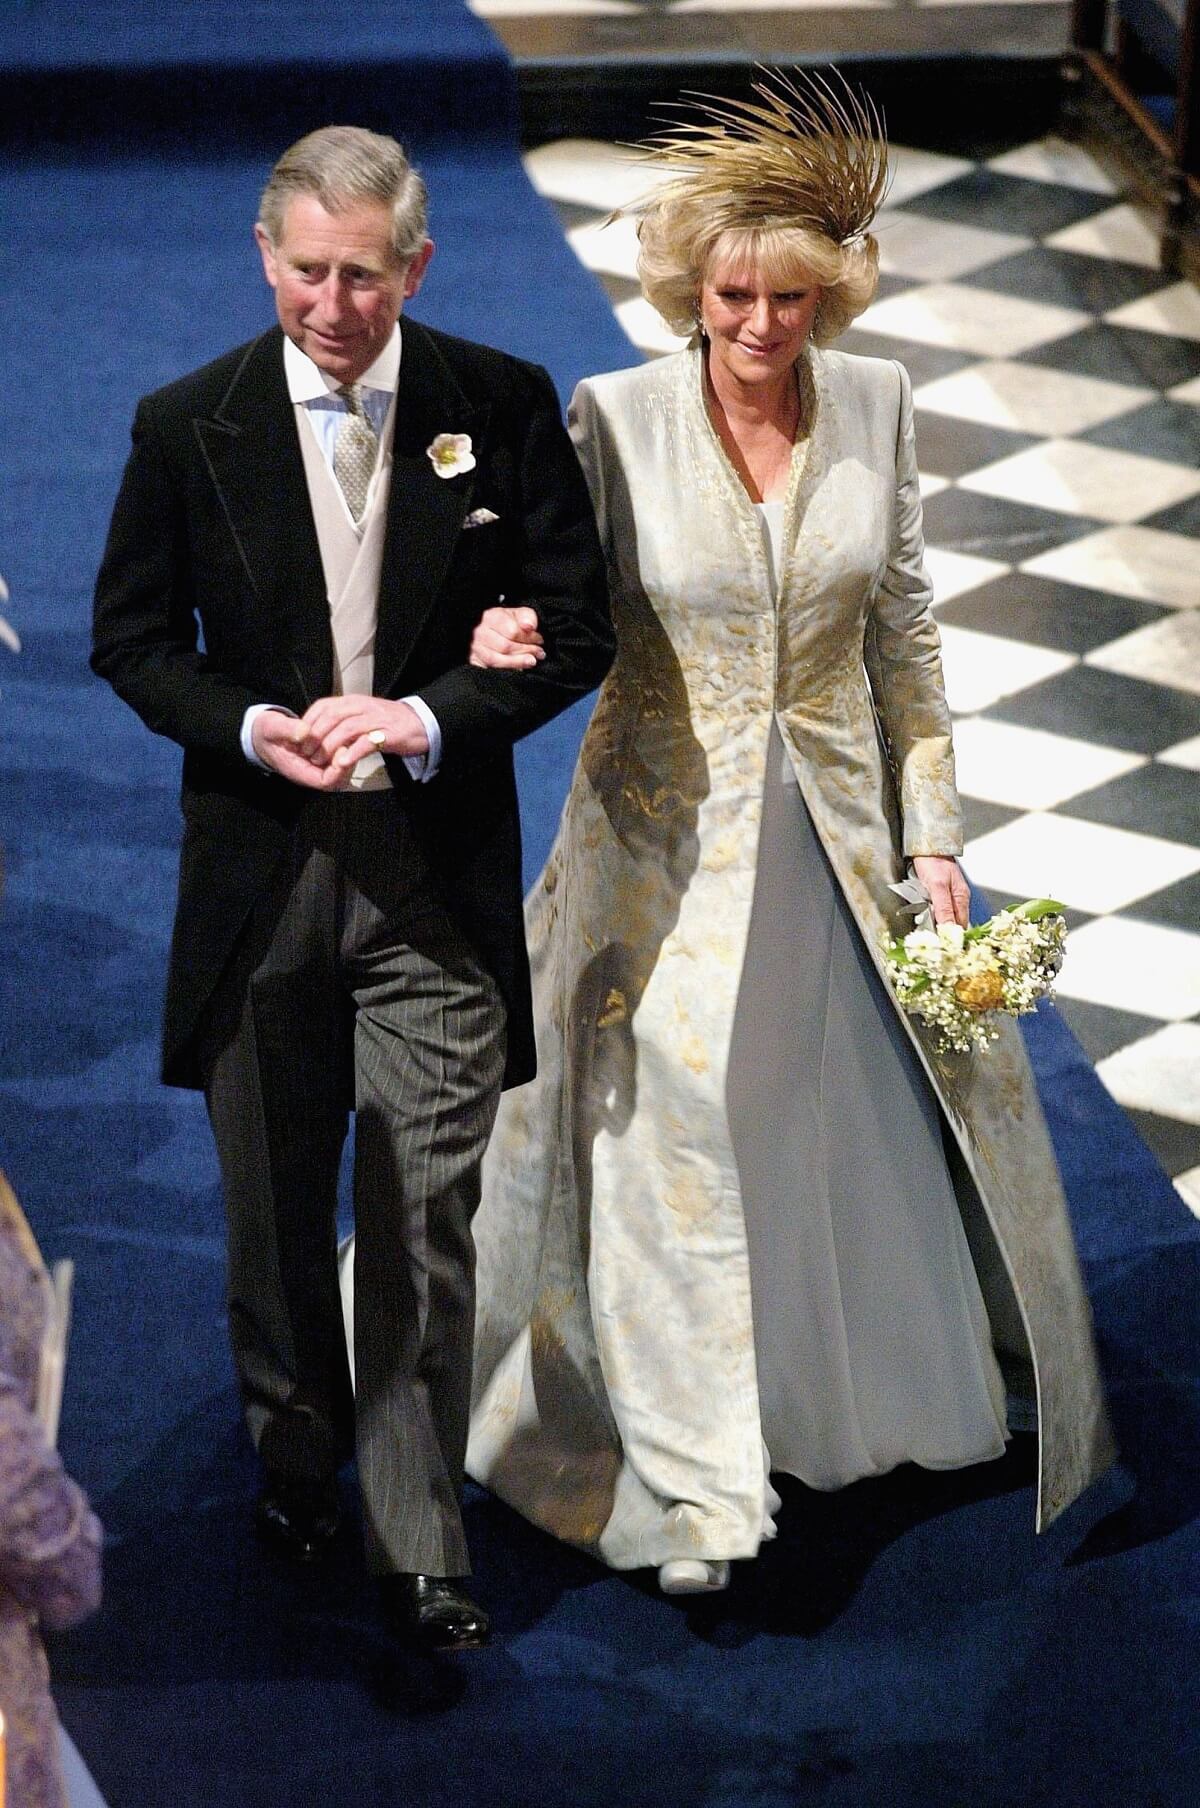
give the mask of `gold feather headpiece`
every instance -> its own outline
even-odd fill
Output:
[[[886,135],[880,112],[866,94],[856,94],[835,71],[836,86],[819,74],[795,70],[794,75],[760,66],[751,85],[755,100],[729,100],[694,92],[676,106],[683,111],[690,102],[700,117],[667,128],[640,146],[649,164],[679,172],[645,199],[647,207],[684,199],[692,203],[709,199],[738,224],[800,227],[818,232],[839,246],[865,234],[889,186]]]

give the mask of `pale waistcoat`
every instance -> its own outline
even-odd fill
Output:
[[[394,405],[388,410],[380,440],[379,460],[364,514],[356,528],[338,484],[304,409],[300,409],[300,445],[329,603],[334,656],[333,694],[372,693],[379,589],[391,477]],[[373,753],[356,764],[350,785],[355,790],[391,787],[382,756]]]

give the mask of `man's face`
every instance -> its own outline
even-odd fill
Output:
[[[267,280],[274,290],[279,321],[286,335],[329,377],[340,385],[358,381],[385,347],[405,301],[417,292],[434,247],[429,240],[407,266],[396,259],[391,242],[392,214],[385,202],[357,201],[338,213],[328,213],[315,196],[300,194],[288,201],[278,240],[273,245],[261,226],[254,228]]]

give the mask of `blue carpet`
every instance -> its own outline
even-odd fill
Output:
[[[271,317],[249,236],[258,190],[281,137],[217,107],[233,18],[247,82],[279,46],[338,73],[365,54],[364,90],[381,69],[410,71],[389,118],[411,136],[430,183],[438,251],[417,311],[429,321],[542,359],[566,394],[581,373],[631,361],[608,308],[522,176],[508,135],[512,79],[480,26],[456,3],[365,7],[329,41],[326,9],[279,5],[24,7],[0,16],[7,155],[0,167],[0,256],[7,306],[0,416],[8,479],[0,491],[0,560],[27,650],[0,666],[0,811],[9,878],[0,916],[0,1154],[50,1254],[78,1258],[77,1322],[62,1444],[110,1532],[104,1613],[52,1650],[64,1720],[113,1808],[340,1808],[344,1803],[615,1804],[652,1808],[1009,1804],[1185,1804],[1200,1792],[1192,1729],[1197,1627],[1200,1233],[1052,1011],[1038,1015],[1030,1039],[1085,1258],[1126,1463],[1038,1542],[1032,1536],[1031,1451],[959,1476],[898,1475],[827,1498],[789,1489],[778,1539],[723,1600],[684,1610],[552,1543],[476,1491],[467,1506],[477,1568],[502,1636],[466,1668],[390,1664],[349,1534],[327,1576],[295,1578],[265,1562],[246,1530],[255,1474],[236,1406],[223,1322],[221,1215],[214,1164],[197,1100],[156,1086],[158,1011],[175,876],[177,752],[151,738],[85,670],[89,594],[137,395],[255,331]],[[46,146],[32,116],[12,113],[19,73],[116,65],[116,48],[152,70],[194,59],[202,124],[164,117],[143,137],[122,112],[103,139],[60,107]],[[522,750],[529,871],[545,854],[584,711]],[[318,124],[319,79],[297,104],[291,60],[277,89],[261,89],[261,119]],[[479,93],[492,83],[479,140],[424,107],[427,91]],[[436,44],[447,59],[422,87],[423,52]]]
[[[324,66],[352,64],[368,71],[374,64],[402,59],[415,69],[445,66],[455,72],[480,59],[500,64],[505,60],[492,35],[459,0],[359,0],[335,10],[321,0],[142,0],[15,0],[8,0],[0,15],[0,66],[23,71],[109,68],[123,75],[135,70],[189,66],[207,69],[245,67],[264,72],[283,64],[305,61]]]

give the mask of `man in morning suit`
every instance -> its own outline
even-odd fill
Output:
[[[423,184],[394,140],[340,126],[313,133],[285,152],[268,180],[255,233],[280,326],[142,400],[97,586],[93,666],[151,728],[183,746],[181,870],[165,1006],[163,1079],[205,1091],[228,1206],[230,1331],[248,1422],[262,1463],[259,1533],[296,1558],[317,1557],[337,1529],[337,1467],[356,1448],[369,1562],[394,1621],[425,1644],[458,1648],[485,1643],[489,1623],[459,1581],[469,1567],[458,1499],[465,1450],[474,1298],[470,1223],[500,1087],[529,1079],[534,1063],[512,744],[598,684],[613,655],[602,561],[586,490],[545,371],[399,318],[430,260]],[[535,608],[548,649],[530,671],[484,670],[467,663],[471,630],[484,609],[501,601]],[[355,1389],[351,1389],[336,1270],[336,1182],[350,1108],[355,1111]]]

